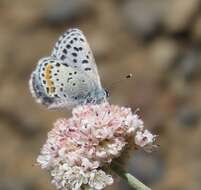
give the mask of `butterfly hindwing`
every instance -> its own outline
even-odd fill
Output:
[[[33,72],[30,83],[33,95],[42,103],[49,106],[53,107],[53,104],[64,103],[68,103],[73,105],[76,104],[82,104],[90,93],[96,90],[96,84],[86,75],[78,69],[74,68],[60,60],[53,57],[48,57],[46,58],[42,58],[39,62],[35,71]]]

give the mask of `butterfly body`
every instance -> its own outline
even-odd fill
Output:
[[[100,103],[106,100],[106,94],[104,90],[101,85],[97,69],[93,55],[89,46],[83,34],[80,30],[76,29],[70,29],[62,35],[56,43],[51,55],[47,57],[40,59],[36,68],[33,72],[31,76],[30,83],[30,88],[33,95],[37,100],[38,102],[48,106],[50,108],[56,108],[75,107],[73,106],[89,103]]]

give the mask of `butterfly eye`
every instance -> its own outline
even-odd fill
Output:
[[[109,96],[110,95],[108,90],[106,89],[104,89],[105,95],[108,99]]]

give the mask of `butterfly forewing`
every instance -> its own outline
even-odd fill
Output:
[[[52,56],[54,56],[59,59],[67,63],[71,66],[79,69],[83,71],[88,75],[101,87],[100,81],[95,61],[93,54],[85,37],[83,33],[78,29],[69,29],[61,36],[59,38],[54,47],[52,52]]]

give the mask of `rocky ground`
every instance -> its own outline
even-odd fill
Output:
[[[58,117],[69,116],[71,113],[57,112],[50,112],[43,107],[35,103],[29,92],[28,83],[29,77],[39,58],[49,54],[55,41],[62,32],[70,27],[79,27],[86,35],[94,53],[103,85],[110,90],[110,101],[115,104],[129,106],[135,109],[140,107],[139,113],[144,120],[147,128],[160,135],[160,148],[153,155],[137,151],[128,164],[128,170],[155,190],[200,190],[201,184],[201,140],[201,122],[200,118],[201,114],[201,49],[200,45],[201,39],[201,0],[171,0],[167,1],[155,0],[103,0],[99,1],[85,0],[58,0],[54,2],[45,0],[0,0],[0,7],[0,107],[0,189],[5,190],[49,190],[54,188],[50,183],[49,175],[35,165],[35,160],[46,137],[47,131],[51,129],[53,123]],[[107,189],[130,189],[124,182],[117,180],[114,186]],[[133,73],[133,79],[110,86],[113,82],[117,81],[129,73]]]

